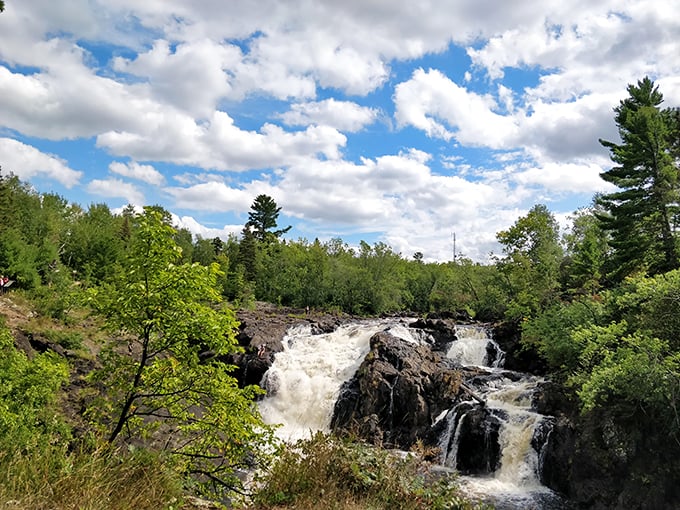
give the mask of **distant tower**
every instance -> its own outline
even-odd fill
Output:
[[[453,262],[455,265],[456,261],[456,236],[455,232],[452,232],[452,237],[453,255]]]

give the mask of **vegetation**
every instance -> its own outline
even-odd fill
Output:
[[[480,504],[475,504],[460,497],[454,476],[444,476],[438,479],[429,473],[429,468],[420,455],[399,456],[394,453],[357,442],[316,433],[310,440],[304,440],[286,448],[277,459],[271,469],[258,480],[263,488],[255,494],[252,510],[277,507],[299,510],[309,510],[319,508],[319,502],[324,501],[324,507],[334,510],[388,509],[415,510],[469,510],[486,508]]]
[[[255,300],[357,314],[463,312],[481,320],[507,320],[519,329],[525,349],[544,361],[552,377],[573,394],[584,423],[613,424],[603,434],[620,439],[615,452],[649,452],[656,461],[631,469],[630,476],[678,479],[680,447],[680,209],[680,114],[677,108],[661,108],[662,95],[648,78],[628,87],[628,95],[614,111],[621,143],[601,141],[610,150],[613,167],[601,175],[619,190],[594,198],[592,206],[575,212],[571,229],[562,236],[550,209],[539,203],[497,237],[503,249],[493,264],[478,264],[461,256],[452,262],[427,262],[421,252],[408,259],[382,243],[284,239],[277,223],[281,208],[266,194],[256,197],[241,237],[203,239],[171,225],[171,214],[156,205],[137,215],[130,207],[116,215],[102,203],[83,208],[53,194],[40,194],[14,176],[0,173],[0,272],[15,281],[11,292],[24,296],[40,312],[43,322],[32,331],[68,351],[68,359],[49,352],[30,357],[18,349],[7,328],[0,328],[0,466],[8,482],[0,485],[0,505],[39,508],[94,508],[106,500],[108,508],[181,508],[183,493],[200,491],[224,502],[239,489],[238,469],[266,465],[277,452],[270,429],[262,425],[254,402],[258,388],[239,388],[223,355],[237,352],[234,307],[249,307]],[[444,498],[463,509],[447,482],[424,484],[426,466],[335,438],[317,437],[281,452],[254,496],[254,508],[313,508],[320,497],[347,508],[419,508],[444,508]],[[75,421],[60,414],[67,384],[70,393],[85,385],[86,414]],[[90,312],[107,328],[94,334],[78,326]]]

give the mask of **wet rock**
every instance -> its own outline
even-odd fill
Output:
[[[519,324],[505,321],[494,325],[492,329],[493,338],[503,352],[505,353],[504,368],[515,371],[528,373],[536,375],[543,375],[547,373],[547,367],[545,363],[535,350],[527,348],[520,343],[521,336],[521,332]]]
[[[460,374],[449,366],[439,353],[432,351],[427,345],[416,345],[382,331],[370,338],[371,349],[353,378],[343,386],[340,396],[335,405],[331,427],[335,430],[351,430],[361,432],[365,439],[376,443],[407,449],[428,430],[438,414],[451,406],[460,389]],[[370,432],[360,425],[370,416],[377,416],[377,425],[373,417]]]
[[[460,431],[458,440],[457,463],[456,467],[462,474],[491,474],[499,467],[501,452],[499,441],[499,432],[501,425],[501,419],[486,407],[477,406],[466,412],[461,419],[459,426]]]

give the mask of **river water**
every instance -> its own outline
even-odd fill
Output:
[[[467,493],[493,503],[498,509],[564,509],[562,500],[539,482],[540,452],[532,446],[539,427],[549,425],[549,419],[531,410],[531,395],[542,379],[502,370],[503,354],[484,328],[476,326],[458,326],[457,331],[458,340],[450,345],[446,356],[463,366],[478,367],[478,375],[467,382],[477,399],[483,399],[491,418],[497,423],[500,463],[482,476],[461,476],[463,488]],[[361,320],[342,326],[330,333],[315,334],[309,325],[291,327],[283,341],[284,350],[277,354],[262,383],[269,393],[260,403],[260,412],[267,423],[281,425],[277,433],[282,439],[291,441],[307,437],[317,431],[329,431],[334,407],[342,385],[352,377],[369,351],[369,340],[378,331],[386,331],[409,342],[419,343],[427,340],[422,331],[409,328],[407,319]],[[442,453],[440,461],[443,468],[457,469],[463,462],[459,461],[460,435],[469,411],[482,405],[472,397],[469,402],[460,403],[437,418],[446,421],[439,443]]]

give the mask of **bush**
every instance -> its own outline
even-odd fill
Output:
[[[297,509],[316,509],[323,501],[323,507],[337,510],[380,509],[423,510],[484,508],[460,497],[454,477],[450,476],[435,477],[428,470],[428,464],[413,454],[404,456],[344,439],[318,433],[309,440],[303,440],[285,449],[270,469],[257,480],[258,488],[253,496],[254,510],[274,507]]]

